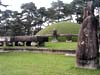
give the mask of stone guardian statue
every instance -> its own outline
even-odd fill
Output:
[[[76,53],[76,66],[80,68],[83,68],[96,69],[99,67],[99,47],[98,42],[97,29],[99,25],[99,21],[98,20],[94,15],[94,11],[93,0],[87,0],[87,1],[84,8],[83,13],[83,23],[81,24],[78,40],[78,45]]]
[[[53,31],[53,35],[52,33],[53,38],[52,42],[58,42],[58,34],[56,29],[54,27]]]

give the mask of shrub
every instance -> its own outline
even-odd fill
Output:
[[[69,36],[71,37],[67,36],[69,37],[63,36],[59,36],[58,39],[59,42],[65,42],[67,40],[72,40],[73,42],[77,42],[78,37],[76,36]],[[51,35],[49,38],[49,41],[52,41],[53,39],[53,37]]]
[[[78,36],[73,36],[72,39],[73,42],[77,42],[78,38]]]
[[[60,37],[62,36],[58,37],[58,41],[63,42],[67,41],[66,40],[66,37]]]

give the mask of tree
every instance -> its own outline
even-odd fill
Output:
[[[49,22],[53,22],[54,21],[56,16],[55,17],[56,11],[54,9],[50,8],[48,8],[47,11],[47,19]]]
[[[39,15],[42,20],[45,21],[46,20],[47,12],[46,8],[44,7],[40,7],[38,10]]]
[[[6,11],[1,11],[1,15],[0,28],[1,35],[10,35],[6,33],[8,32],[10,28],[9,22],[9,19],[11,19],[12,13],[12,11],[10,10],[4,10]]]
[[[81,23],[83,21],[82,16],[83,16],[83,12],[84,2],[88,0],[73,0],[71,3],[73,11],[75,12],[73,13],[76,13],[77,20],[76,18],[77,22],[77,23]],[[94,0],[94,6],[96,7],[100,7],[100,0]]]
[[[71,20],[72,18],[72,14],[74,14],[74,12],[71,4],[64,4],[62,11],[64,14],[65,18],[69,16],[70,18]],[[69,19],[68,18],[68,20],[69,20]]]
[[[64,5],[63,1],[58,0],[57,2],[53,2],[51,3],[52,7],[50,7],[56,11],[55,15],[55,19],[57,19],[59,23],[59,21],[60,19],[65,17],[62,16],[64,16],[62,10]]]
[[[47,15],[47,11],[45,7],[40,7],[38,10],[39,17],[38,17],[37,21],[37,25],[40,26],[40,30],[42,25],[45,21],[46,23]]]
[[[22,14],[16,11],[14,11],[12,16],[12,20],[10,20],[10,24],[11,28],[10,26],[12,33],[13,36],[17,35],[15,36],[24,35],[25,35],[25,31],[23,23],[21,17],[22,19]]]
[[[73,10],[76,15],[77,19],[76,18],[77,23],[81,23],[82,21],[83,12],[84,0],[74,0],[71,2],[72,8]]]
[[[22,15],[23,21],[22,19],[25,29],[26,35],[31,35],[32,31],[32,29],[31,29],[34,25],[35,19],[36,21],[39,15],[38,14],[37,8],[34,3],[30,2],[31,3],[26,3],[21,6],[22,11]]]

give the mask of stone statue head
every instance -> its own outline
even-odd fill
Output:
[[[91,15],[94,15],[94,11],[93,0],[85,0],[84,9],[83,18],[84,20],[87,16]]]

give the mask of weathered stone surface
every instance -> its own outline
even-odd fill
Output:
[[[53,29],[53,35],[52,33],[53,37],[52,43],[53,42],[58,42],[58,34],[56,29]]]
[[[99,67],[99,47],[98,42],[97,31],[98,21],[96,17],[95,17],[93,13],[94,13],[92,10],[92,8],[87,6],[84,10],[84,19],[80,29],[78,43],[78,47],[76,53],[77,58],[77,62],[76,63],[77,67],[84,68],[86,68],[95,69]],[[88,2],[87,4],[89,4]],[[91,4],[90,6],[92,6]]]

